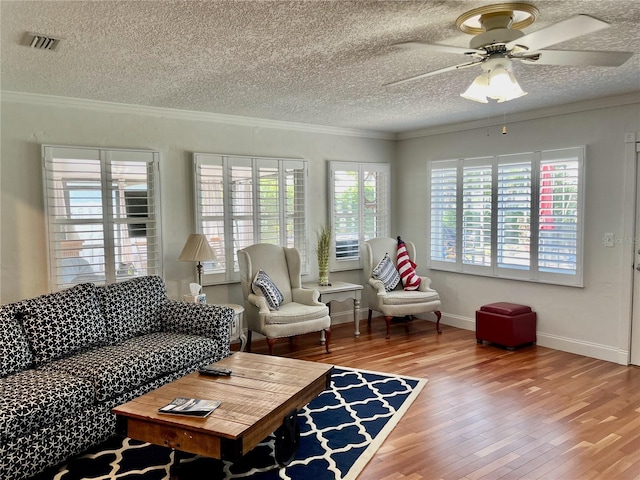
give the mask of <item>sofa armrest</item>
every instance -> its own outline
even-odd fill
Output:
[[[218,340],[222,342],[229,343],[230,327],[235,313],[233,309],[226,306],[191,303],[179,301],[170,301],[164,304],[160,312],[162,331],[198,335]]]
[[[292,288],[292,298],[294,302],[306,305],[322,306],[326,305],[319,301],[319,291],[314,289],[298,288]]]

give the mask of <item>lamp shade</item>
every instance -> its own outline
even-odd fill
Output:
[[[180,261],[209,261],[216,260],[216,256],[214,252],[211,248],[205,235],[203,234],[190,234],[178,259]]]
[[[482,64],[483,73],[477,77],[474,81],[461,96],[471,100],[483,103],[488,103],[488,98],[495,99],[500,103],[518,98],[527,94],[522,89],[511,72],[511,61],[502,54],[494,54]]]
[[[489,85],[489,78],[484,74],[480,74],[468,88],[465,92],[459,95],[465,98],[482,103],[488,103],[487,96],[487,92]]]

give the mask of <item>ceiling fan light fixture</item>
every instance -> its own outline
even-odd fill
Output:
[[[487,94],[486,92],[487,97],[495,99],[500,103],[518,98],[527,94],[522,89],[513,75],[503,67],[499,67],[489,73],[489,84]]]
[[[479,75],[467,89],[467,90],[459,95],[462,97],[474,101],[482,103],[488,103],[487,97],[487,93],[489,88],[489,77],[484,73]]]
[[[513,75],[510,70],[511,63],[500,57],[496,56],[483,64],[483,73],[477,77],[465,92],[461,94],[462,97],[482,103],[488,103],[488,98],[495,99],[500,103],[518,98],[527,94],[522,89]]]

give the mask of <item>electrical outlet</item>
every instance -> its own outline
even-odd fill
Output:
[[[615,243],[615,234],[613,233],[604,233],[603,236],[603,245],[606,247],[614,247]]]

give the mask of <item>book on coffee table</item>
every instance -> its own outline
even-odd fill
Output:
[[[176,397],[168,404],[158,409],[159,413],[183,415],[199,417],[206,417],[218,407],[222,403],[217,400],[209,400],[192,398]]]

